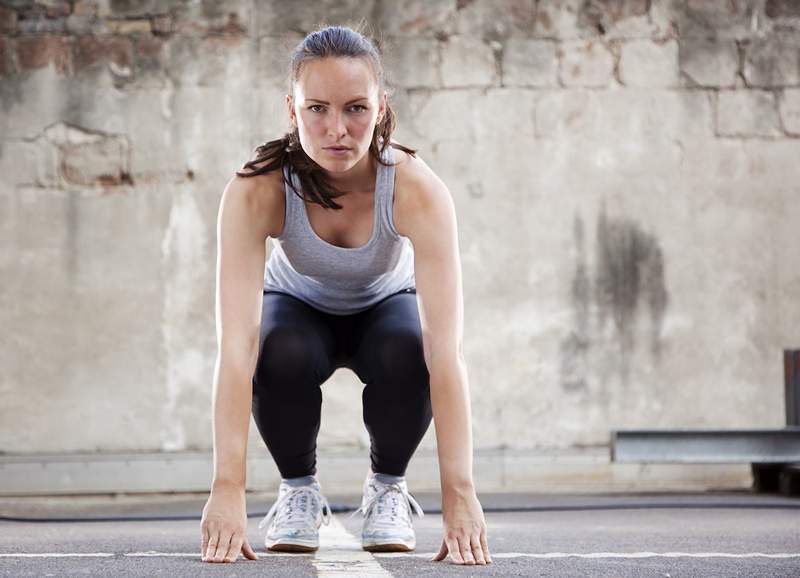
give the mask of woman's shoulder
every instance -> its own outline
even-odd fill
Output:
[[[395,187],[393,207],[393,219],[395,228],[400,235],[407,236],[405,232],[412,218],[420,213],[420,209],[428,204],[430,194],[436,194],[443,184],[437,175],[418,154],[412,155],[400,149],[395,148]]]
[[[285,208],[284,183],[282,171],[277,169],[256,175],[248,176],[234,175],[228,186],[234,189],[243,196],[254,217],[260,220],[263,228],[271,238],[277,236],[283,226]]]

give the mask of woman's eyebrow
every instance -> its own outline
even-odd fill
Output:
[[[367,97],[358,97],[356,98],[351,100],[345,103],[345,105],[353,103],[362,100],[367,100]],[[304,100],[309,101],[313,101],[324,104],[331,104],[328,102],[323,100],[311,98],[307,98]]]

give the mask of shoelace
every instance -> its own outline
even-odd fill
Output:
[[[273,517],[278,516],[276,522],[290,526],[303,528],[308,527],[312,509],[309,506],[309,502],[320,505],[322,509],[322,524],[330,524],[331,512],[327,499],[314,486],[298,486],[281,495],[257,527],[261,529],[269,524]],[[312,527],[316,524],[315,516],[311,520]]]
[[[404,502],[406,506],[416,512],[420,518],[424,517],[424,512],[417,502],[410,493],[397,483],[387,484],[377,483],[378,490],[372,497],[364,502],[361,506],[348,517],[348,519],[353,517],[362,511],[366,518],[373,506],[377,509],[373,522],[375,526],[382,527],[393,527],[392,519],[398,516],[397,508],[399,504]],[[395,494],[400,494],[400,501]],[[391,506],[387,506],[387,502],[391,502]],[[406,516],[408,511],[406,508]],[[393,495],[389,494],[391,491]]]

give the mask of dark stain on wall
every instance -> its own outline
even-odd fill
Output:
[[[592,335],[606,335],[609,323],[618,347],[619,369],[623,384],[627,384],[630,371],[630,358],[636,347],[638,320],[646,308],[649,319],[648,347],[655,363],[659,363],[661,356],[660,337],[664,316],[669,300],[666,288],[663,253],[654,235],[643,230],[641,226],[629,218],[609,218],[603,205],[597,222],[594,271],[592,275],[588,272],[583,225],[580,215],[575,218],[574,235],[577,258],[571,289],[571,299],[574,312],[574,328],[561,344],[561,387],[567,391],[586,390],[588,366],[587,354],[592,344]],[[592,309],[595,313],[593,328],[591,322]]]
[[[568,391],[574,391],[587,390],[586,376],[588,361],[588,353],[591,342],[589,336],[590,327],[589,322],[591,291],[591,283],[587,269],[584,235],[584,225],[580,216],[576,215],[573,222],[573,233],[577,255],[575,273],[571,286],[571,298],[574,315],[574,326],[567,338],[561,342],[561,362],[560,367],[562,388]]]

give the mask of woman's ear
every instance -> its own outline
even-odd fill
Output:
[[[293,127],[297,127],[296,117],[293,105],[292,96],[287,93],[286,98],[287,111],[291,122]]]
[[[387,91],[384,90],[379,103],[379,111],[377,119],[377,123],[380,124],[385,117],[386,113],[386,109],[388,96]]]

